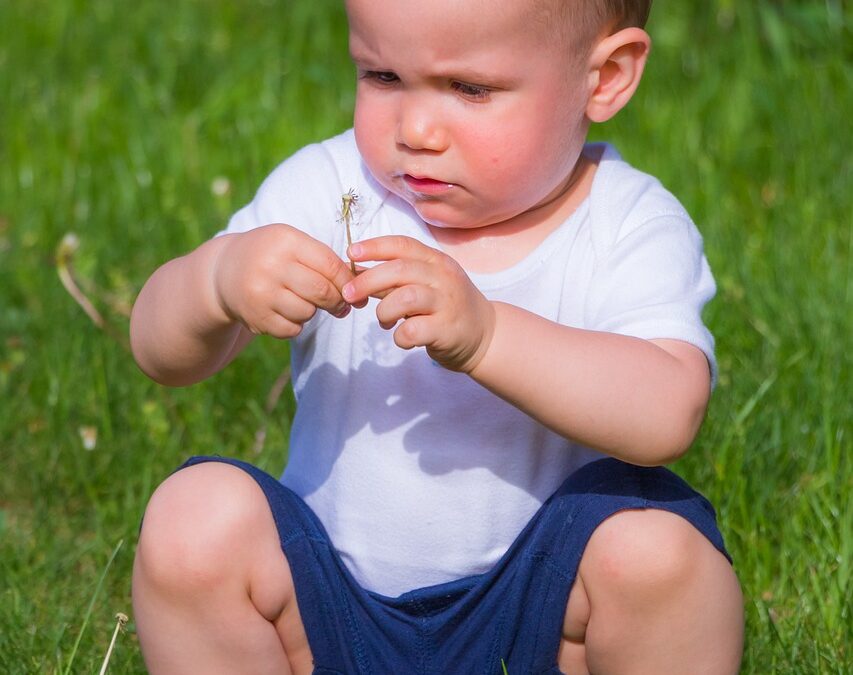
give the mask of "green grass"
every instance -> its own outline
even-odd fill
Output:
[[[55,248],[68,230],[80,236],[77,272],[127,303],[156,265],[189,249],[217,230],[279,160],[304,144],[349,127],[354,93],[339,2],[183,0],[126,4],[98,0],[7,0],[0,4],[0,601],[0,673],[97,672],[120,610],[130,615],[129,578],[139,518],[154,486],[190,452],[215,452],[247,458],[275,474],[283,468],[292,396],[282,399],[272,417],[265,449],[252,452],[255,431],[265,422],[264,400],[287,355],[286,344],[257,340],[235,367],[190,390],[164,390],[144,378],[119,344],[94,326],[63,290],[55,271]],[[840,1],[656,0],[651,29],[656,45],[646,80],[631,107],[593,136],[613,140],[629,160],[660,177],[684,202],[700,226],[720,290],[706,317],[718,340],[720,379],[705,426],[691,453],[675,467],[714,501],[746,594],[747,636],[744,673],[845,673],[853,670],[850,566],[853,543],[850,458],[851,142],[849,115],[853,102],[850,10]],[[140,672],[144,669],[132,631],[120,637],[110,672]],[[80,427],[97,429],[97,446],[84,450]],[[102,301],[98,306],[124,331],[127,321]],[[220,176],[230,181],[227,194],[213,195],[210,184]],[[111,553],[125,540],[108,570]]]

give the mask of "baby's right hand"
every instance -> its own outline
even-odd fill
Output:
[[[341,295],[341,288],[354,277],[350,269],[328,246],[299,230],[285,224],[272,224],[243,233],[225,235],[226,241],[214,260],[211,277],[214,293],[221,309],[230,320],[240,322],[254,334],[266,334],[279,338],[292,338],[300,333],[303,325],[320,308],[337,317],[346,316],[350,308]]]

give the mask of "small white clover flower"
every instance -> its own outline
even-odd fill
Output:
[[[210,188],[211,192],[214,196],[221,197],[227,196],[231,191],[231,184],[229,179],[219,175],[212,180]]]
[[[85,450],[90,451],[94,450],[96,448],[98,436],[98,431],[96,427],[92,426],[82,426],[78,428],[78,433]]]

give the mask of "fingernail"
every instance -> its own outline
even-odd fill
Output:
[[[349,251],[352,257],[357,257],[361,255],[363,251],[363,247],[358,243],[354,243],[349,247]]]
[[[353,306],[349,305],[345,305],[343,309],[336,314],[335,313],[336,318],[342,319],[346,317],[350,312]]]
[[[350,301],[354,298],[355,294],[355,290],[352,284],[346,284],[342,290],[342,294],[345,300]]]

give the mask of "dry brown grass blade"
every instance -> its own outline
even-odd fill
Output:
[[[106,321],[87,296],[81,289],[81,285],[77,280],[73,264],[75,254],[79,247],[79,239],[74,233],[67,233],[61,241],[57,249],[56,262],[57,272],[63,286],[69,294],[98,328],[114,339],[126,350],[131,351],[127,338]]]
[[[256,456],[262,452],[266,439],[268,423],[268,419],[275,408],[286,386],[290,380],[291,374],[290,366],[286,366],[276,379],[269,391],[266,400],[264,410],[265,418],[263,423],[256,433],[253,449]]]

